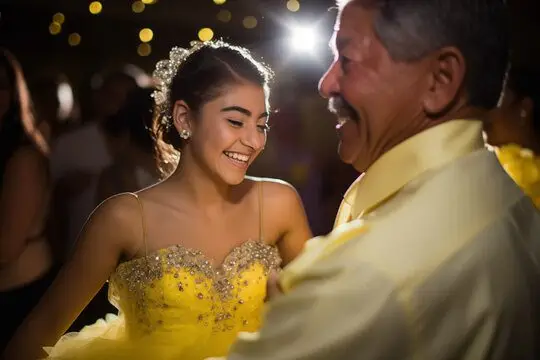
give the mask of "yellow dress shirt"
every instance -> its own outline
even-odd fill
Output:
[[[427,130],[405,141],[382,156],[348,191],[341,207],[335,230],[327,236],[312,239],[300,257],[283,270],[280,280],[285,294],[270,301],[264,325],[259,333],[242,335],[231,351],[229,360],[402,359],[455,359],[472,360],[495,359],[540,359],[538,336],[540,301],[540,216],[530,201],[503,170],[494,154],[484,148],[481,122],[472,120],[454,120]]]

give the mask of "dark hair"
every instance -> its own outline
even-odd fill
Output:
[[[176,166],[179,158],[179,152],[183,145],[183,141],[172,123],[172,104],[179,100],[183,100],[196,115],[204,105],[219,96],[225,86],[245,81],[262,86],[268,97],[269,89],[269,83],[273,75],[271,69],[264,64],[254,59],[247,49],[219,41],[217,42],[207,42],[201,47],[190,54],[180,65],[172,82],[170,89],[169,108],[161,112],[157,107],[154,116],[153,130],[158,161],[158,166],[163,177],[172,172]]]
[[[533,103],[533,112],[532,116],[533,122],[533,127],[537,135],[540,135],[540,72],[536,70],[525,68],[513,67],[509,70],[506,87],[514,93],[517,99],[521,100],[525,98],[530,98]]]
[[[0,68],[6,71],[7,79],[11,100],[9,107],[7,111],[0,120],[0,184],[4,173],[7,163],[16,150],[25,145],[31,145],[44,155],[48,155],[49,148],[43,136],[37,128],[36,121],[31,99],[21,66],[14,56],[6,49],[0,48]]]
[[[111,116],[105,121],[103,126],[105,131],[110,135],[117,137],[123,134],[129,135],[130,141],[142,150],[149,153],[153,153],[154,149],[154,142],[151,132],[153,117],[152,113],[153,101],[151,96],[153,89],[147,88],[137,88],[129,93],[128,97],[124,106],[116,114]]]
[[[338,5],[342,7],[350,2],[369,8],[378,9],[374,25],[376,34],[395,61],[415,61],[438,49],[448,46],[454,46],[460,50],[466,62],[466,72],[464,83],[470,105],[490,109],[496,106],[502,90],[509,54],[508,46],[507,11],[505,0],[439,0],[435,1],[417,0],[354,0],[350,1],[338,0]]]

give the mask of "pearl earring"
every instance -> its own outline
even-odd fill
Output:
[[[182,139],[187,140],[191,137],[191,134],[189,130],[185,130],[185,129],[181,131],[180,134],[179,134]]]

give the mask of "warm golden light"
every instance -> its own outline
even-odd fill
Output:
[[[300,4],[298,0],[288,0],[286,5],[288,10],[292,12],[297,12],[300,8]]]
[[[252,29],[256,27],[258,23],[257,19],[253,16],[248,16],[243,19],[243,26],[247,29]]]
[[[220,10],[217,15],[217,19],[222,22],[226,23],[232,20],[232,14],[230,11],[221,9],[223,10]]]
[[[52,18],[53,22],[55,22],[59,24],[63,24],[65,20],[65,18],[64,14],[59,12],[59,13],[54,14]]]
[[[143,3],[147,5],[151,5],[156,3],[156,0],[142,0]]]
[[[222,5],[226,3],[226,0],[213,0],[216,5]]]
[[[145,5],[142,1],[136,0],[138,1],[133,2],[131,8],[132,6],[132,11],[135,13],[142,13],[145,9]]]
[[[77,33],[71,33],[68,38],[68,42],[70,46],[75,46],[79,45],[81,40],[81,36]]]
[[[143,28],[145,29],[141,29],[139,33],[139,37],[142,42],[150,42],[153,38],[154,35],[152,30],[148,28]]]
[[[60,33],[62,28],[61,26],[62,25],[57,22],[52,22],[49,26],[49,31],[51,35],[56,35]]]
[[[138,45],[137,52],[139,56],[149,56],[152,50],[151,45],[147,43],[142,43]]]
[[[199,30],[198,35],[199,39],[204,42],[212,40],[214,33],[212,29],[208,28],[203,28]]]
[[[92,1],[94,2],[90,3],[89,8],[90,13],[96,15],[100,13],[101,13],[103,7],[100,1]]]

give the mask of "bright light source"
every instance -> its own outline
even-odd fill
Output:
[[[103,8],[102,3],[98,1],[92,1],[94,2],[90,3],[89,8],[90,13],[95,15],[100,14]]]
[[[317,42],[317,34],[314,29],[307,27],[294,27],[291,32],[290,43],[291,48],[296,51],[301,52],[314,52]]]
[[[152,30],[149,28],[144,28],[140,30],[139,35],[140,40],[145,43],[150,42],[153,38],[154,35]]]
[[[203,28],[199,30],[198,35],[199,39],[203,42],[211,41],[214,36],[214,33],[212,29],[208,28]]]

